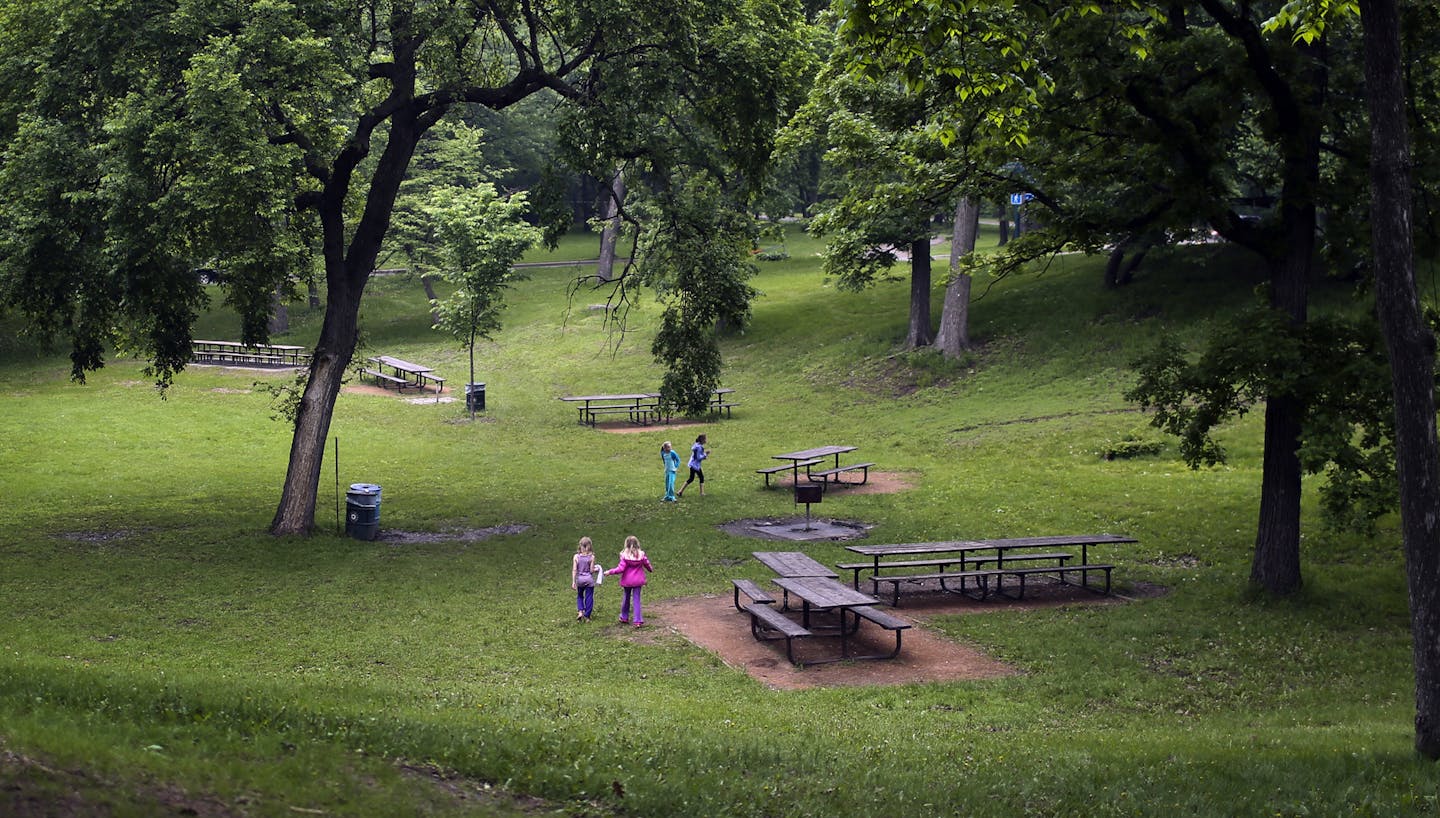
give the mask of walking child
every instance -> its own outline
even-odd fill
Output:
[[[677,493],[676,497],[683,497],[683,492],[694,481],[698,478],[700,495],[704,497],[704,485],[705,479],[702,468],[702,463],[710,454],[706,447],[707,439],[705,434],[700,434],[691,448],[691,456],[688,463],[689,471],[689,476],[686,482]]]
[[[641,602],[641,591],[647,580],[647,573],[653,570],[651,563],[644,551],[640,549],[638,538],[632,535],[626,538],[624,548],[620,554],[619,564],[605,573],[611,575],[620,574],[619,583],[622,589],[623,596],[619,619],[620,624],[632,624],[638,628],[644,624]]]
[[[665,471],[665,494],[662,500],[668,502],[675,502],[677,498],[675,491],[675,483],[680,461],[678,453],[674,451],[670,441],[665,441],[661,448],[661,456]]]
[[[602,568],[594,560],[592,540],[588,536],[580,538],[572,562],[572,581],[571,586],[576,592],[577,620],[588,622],[593,612],[595,576]]]

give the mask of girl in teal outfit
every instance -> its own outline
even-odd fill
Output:
[[[662,499],[666,502],[674,502],[678,499],[675,494],[675,482],[680,462],[680,456],[673,450],[671,442],[667,441],[662,444],[661,455],[665,470],[665,494]]]

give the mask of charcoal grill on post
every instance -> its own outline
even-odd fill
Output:
[[[796,484],[794,488],[795,504],[803,503],[806,507],[806,524],[802,530],[807,531],[813,530],[811,523],[811,504],[822,502],[823,486],[816,484]]]

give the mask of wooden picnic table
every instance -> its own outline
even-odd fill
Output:
[[[1110,534],[1088,534],[1083,535],[1057,535],[979,540],[846,546],[847,550],[870,558],[870,562],[842,563],[837,567],[854,571],[852,586],[858,590],[861,571],[869,569],[873,589],[877,591],[881,582],[891,583],[894,591],[893,604],[898,604],[900,583],[939,579],[942,590],[952,590],[946,586],[947,580],[959,580],[959,593],[966,593],[966,579],[975,579],[985,595],[989,592],[988,579],[996,578],[998,592],[1003,576],[1019,578],[1022,596],[1025,575],[1055,573],[1063,583],[1067,574],[1080,573],[1082,587],[1089,589],[1089,574],[1103,572],[1105,576],[1105,594],[1109,592],[1111,565],[1090,562],[1087,549],[1092,545],[1138,542],[1134,538]],[[881,575],[882,570],[896,568],[912,569],[925,567],[938,568],[938,572]],[[1055,548],[1081,548],[1080,563],[1071,563],[1072,552],[1055,552]],[[925,558],[886,562],[886,558],[918,556],[926,554]],[[981,564],[994,564],[983,570],[969,570]],[[949,565],[958,565],[958,571],[946,572]],[[1034,563],[1055,561],[1053,566]]]
[[[388,355],[381,355],[368,358],[368,362],[375,364],[375,368],[362,370],[362,374],[370,374],[383,386],[385,382],[394,383],[400,390],[411,386],[423,389],[428,382],[433,382],[436,387],[437,402],[442,391],[445,379],[434,374],[435,370],[431,367],[414,363]],[[385,368],[392,370],[394,375],[386,373]]]
[[[248,363],[296,367],[309,365],[310,357],[307,347],[296,345],[268,344],[250,345],[235,341],[211,340],[191,340],[192,356],[196,362],[229,363]]]
[[[784,591],[785,604],[779,609],[773,607],[774,599],[749,579],[732,579],[734,604],[738,610],[749,615],[752,635],[759,640],[785,639],[787,659],[798,664],[841,661],[847,659],[885,659],[897,656],[901,648],[901,633],[912,626],[909,622],[873,607],[878,601],[872,596],[839,582],[836,573],[802,552],[758,552],[751,552],[755,558],[781,575],[771,580]],[[794,653],[793,640],[812,636],[811,610],[839,612],[838,625],[826,625],[825,629],[839,635],[841,639],[840,656],[798,662]],[[850,656],[849,637],[858,629],[862,618],[895,633],[894,649],[884,654]],[[802,620],[797,622],[787,616],[791,593],[802,602]],[[741,606],[740,593],[746,594],[752,601]]]
[[[874,566],[878,571],[883,557],[922,554],[954,554],[965,555],[980,552],[994,551],[1001,561],[1006,551],[1021,549],[1070,547],[1079,546],[1082,550],[1081,564],[1088,563],[1088,547],[1092,545],[1139,542],[1133,538],[1110,534],[1089,535],[1055,535],[996,539],[894,544],[846,545],[846,550],[872,558]]]
[[[658,393],[642,393],[608,394],[573,396],[564,396],[559,399],[566,402],[578,403],[578,422],[583,425],[595,426],[597,415],[624,412],[629,416],[630,422],[642,425],[647,423],[651,412],[658,412]]]
[[[792,483],[798,484],[799,469],[805,467],[807,480],[820,483],[827,489],[832,477],[837,484],[841,483],[840,474],[862,469],[864,475],[859,483],[868,481],[868,470],[875,463],[857,463],[841,466],[839,456],[848,452],[854,451],[859,447],[847,445],[828,445],[783,454],[771,455],[772,459],[788,461],[790,465],[786,467],[774,467],[756,470],[765,476],[767,488],[770,474],[783,471],[788,468],[792,473]],[[822,465],[825,457],[834,457],[834,467],[817,471],[812,471],[813,466]]]
[[[901,648],[902,632],[911,627],[909,622],[873,607],[880,601],[830,577],[820,576],[776,577],[771,581],[783,589],[787,597],[792,595],[802,600],[801,632],[795,635],[812,635],[811,612],[833,611],[839,613],[839,624],[829,629],[837,632],[841,640],[841,651],[838,657],[808,660],[807,664],[862,659],[889,659],[899,655]],[[862,618],[896,634],[893,649],[887,653],[867,655],[851,655],[850,638],[858,629]],[[793,652],[787,641],[787,654],[793,659]],[[766,615],[767,619],[776,617],[776,612]],[[756,626],[752,617],[752,630]]]
[[[799,468],[805,468],[808,480],[811,467],[822,463],[825,457],[834,456],[835,466],[839,468],[839,455],[856,449],[856,446],[830,445],[788,453],[772,455],[771,459],[788,461],[788,465],[760,469],[756,472],[765,476],[765,482],[768,489],[770,475],[787,470],[792,471],[792,484],[798,484]]]
[[[663,416],[668,418],[668,414],[660,402],[661,395],[656,392],[609,394],[570,396],[561,396],[560,401],[582,404],[577,407],[578,423],[594,427],[600,414],[625,414],[630,422],[639,425],[647,425],[653,421],[658,422]],[[717,415],[730,412],[735,404],[726,400],[726,396],[734,393],[734,388],[718,388],[713,391],[708,410]]]
[[[828,445],[789,453],[773,455],[771,457],[778,460],[788,460],[794,462],[816,459],[820,459],[833,455],[835,466],[839,467],[839,455],[853,451],[859,447],[844,445]]]

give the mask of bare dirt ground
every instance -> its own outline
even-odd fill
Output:
[[[849,661],[796,668],[787,659],[783,640],[761,641],[752,638],[748,615],[734,609],[731,595],[711,595],[663,600],[647,606],[647,624],[674,630],[698,646],[715,653],[725,664],[741,669],[773,689],[909,684],[919,682],[980,680],[1010,675],[1020,672],[973,647],[953,641],[926,628],[927,621],[936,615],[975,615],[1058,606],[1123,604],[1127,598],[1116,595],[1103,597],[1079,588],[1034,582],[1028,585],[1024,601],[998,599],[978,601],[951,593],[909,593],[898,608],[885,609],[910,621],[915,626],[903,633],[901,653],[895,659],[879,661]],[[851,644],[856,654],[887,653],[894,646],[894,635],[865,623]],[[798,660],[834,656],[839,647],[835,638],[795,639],[795,653]]]

